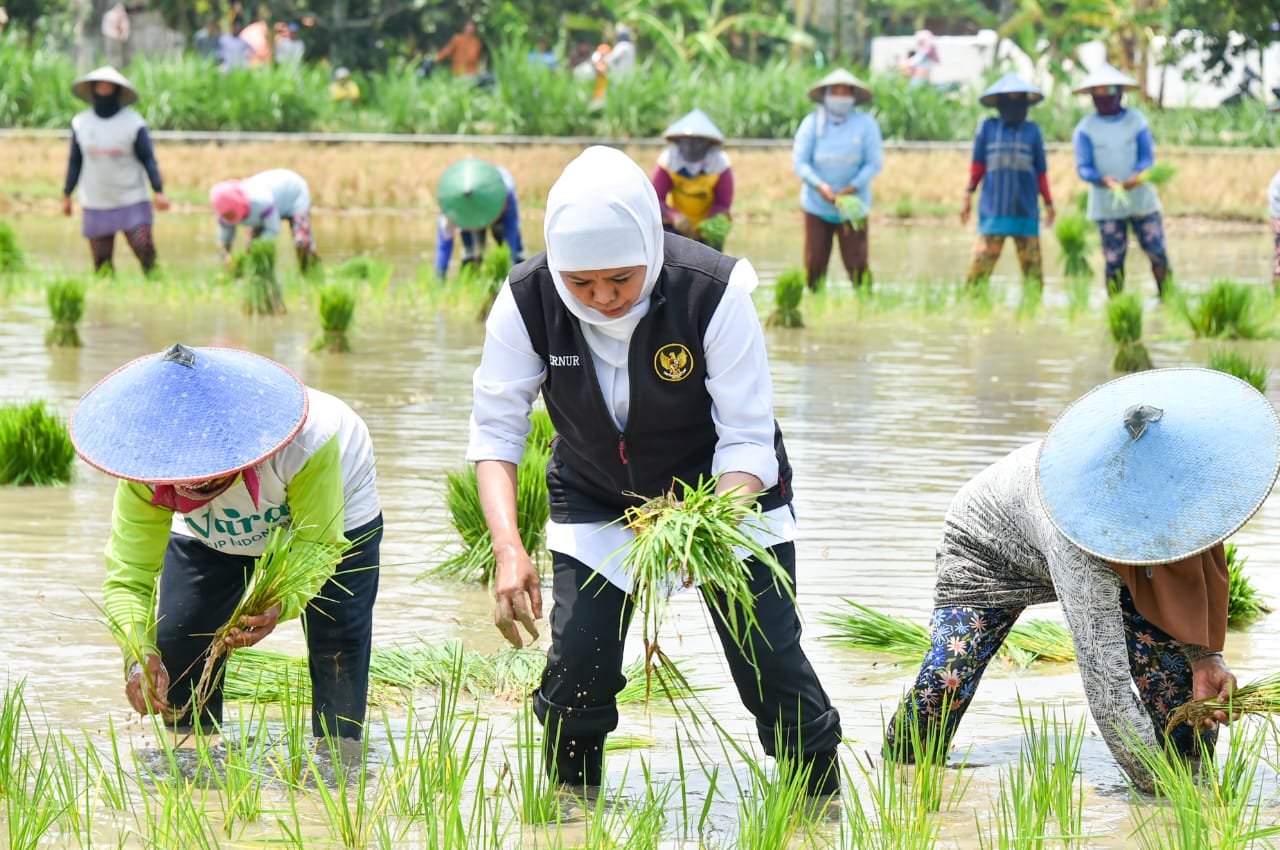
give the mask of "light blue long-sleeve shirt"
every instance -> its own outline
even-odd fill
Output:
[[[1114,116],[1103,116],[1096,113],[1088,115],[1079,122],[1073,134],[1073,145],[1078,176],[1090,184],[1087,217],[1093,221],[1110,220],[1147,215],[1160,209],[1160,202],[1154,187],[1144,182],[1127,191],[1127,203],[1119,203],[1102,183],[1104,177],[1109,176],[1122,181],[1151,168],[1155,164],[1154,141],[1145,116],[1136,109],[1123,109]]]
[[[832,222],[844,220],[835,205],[825,200],[817,190],[818,184],[826,182],[835,193],[853,185],[865,210],[870,211],[872,198],[870,184],[883,167],[882,136],[876,119],[868,113],[856,111],[840,123],[833,122],[824,108],[820,107],[803,119],[793,142],[793,169],[802,180],[801,205],[806,212]]]
[[[252,236],[274,240],[280,232],[282,219],[309,212],[311,201],[308,184],[299,174],[287,169],[272,169],[246,178],[242,184],[249,198],[249,214],[234,226],[218,221],[218,241],[220,245],[231,246],[237,225],[248,227]]]

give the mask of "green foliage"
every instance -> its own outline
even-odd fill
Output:
[[[1113,340],[1118,344],[1139,342],[1142,336],[1143,310],[1141,299],[1134,293],[1123,293],[1110,298],[1107,307],[1107,320]]]
[[[319,309],[323,333],[313,343],[313,349],[339,353],[350,352],[350,345],[347,333],[354,314],[356,303],[355,289],[349,285],[341,283],[328,283],[319,290]]]
[[[16,233],[8,222],[0,221],[0,273],[11,273],[20,271],[24,268],[25,262],[24,253],[18,241]]]
[[[1273,610],[1257,590],[1248,576],[1244,574],[1244,567],[1248,559],[1240,554],[1235,544],[1227,543],[1224,548],[1229,577],[1228,616],[1228,625],[1233,628],[1242,628]]]
[[[1159,162],[1152,167],[1146,174],[1144,180],[1152,185],[1159,186],[1166,184],[1176,175],[1177,168],[1166,162]]]
[[[480,501],[476,470],[473,464],[468,465],[447,474],[445,502],[451,521],[462,542],[461,551],[425,572],[424,576],[442,577],[490,584],[496,567],[491,539]],[[526,440],[525,450],[517,469],[517,512],[521,539],[527,553],[538,567],[545,562],[545,526],[550,514],[545,477],[554,430],[549,415],[538,409],[531,416],[531,430]]]
[[[1060,246],[1064,275],[1069,278],[1087,277],[1092,273],[1087,259],[1089,223],[1082,213],[1070,212],[1057,217],[1054,227],[1054,232]]]
[[[36,485],[65,484],[71,480],[75,452],[66,423],[46,409],[45,402],[37,400],[24,405],[14,404],[0,405],[0,485]]]
[[[1238,351],[1234,349],[1218,349],[1211,351],[1208,366],[1212,369],[1230,374],[1250,384],[1260,392],[1265,392],[1268,375],[1268,369],[1265,362],[1257,362]]]
[[[1250,286],[1225,280],[1213,282],[1208,291],[1195,298],[1187,298],[1182,302],[1181,311],[1196,338],[1256,339],[1263,335],[1262,321],[1255,315],[1256,308],[1253,290]]]
[[[803,269],[793,268],[782,273],[775,283],[775,310],[768,319],[767,324],[789,328],[800,328],[804,326],[802,313],[800,307],[807,281],[806,273]]]
[[[45,336],[46,345],[54,347],[80,347],[82,343],[76,327],[83,315],[85,298],[87,287],[83,281],[73,278],[60,278],[48,285],[46,296],[53,323]]]
[[[698,232],[709,246],[717,250],[722,250],[732,227],[732,221],[728,215],[723,212],[699,222],[697,228]]]
[[[233,274],[245,285],[244,306],[247,313],[273,315],[285,312],[283,296],[275,271],[277,252],[274,240],[256,238],[251,240],[247,249],[233,256]]]
[[[375,287],[385,286],[390,280],[393,270],[391,263],[368,255],[359,255],[346,260],[333,270],[333,275],[339,279],[368,282]]]

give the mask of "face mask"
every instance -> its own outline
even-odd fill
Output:
[[[1004,123],[1011,125],[1018,125],[1025,121],[1029,105],[1025,100],[1019,101],[1001,98],[997,102],[997,109]]]
[[[1120,110],[1121,106],[1122,94],[1092,95],[1092,97],[1097,113],[1104,116],[1109,116],[1116,115]]]
[[[94,98],[93,108],[96,115],[103,118],[110,118],[120,110],[119,99],[119,92],[117,91],[107,95],[101,95],[95,92],[93,96]]]
[[[690,163],[696,163],[702,160],[711,149],[711,141],[704,139],[688,138],[678,140],[676,146],[681,158]]]
[[[823,102],[824,106],[832,117],[839,120],[847,117],[852,113],[854,105],[854,97],[838,95],[826,94]]]

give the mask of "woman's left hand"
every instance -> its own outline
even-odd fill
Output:
[[[252,646],[268,636],[274,629],[278,623],[281,610],[280,604],[276,604],[260,615],[242,617],[239,626],[231,628],[225,639],[226,645],[230,648],[240,648]]]
[[[1193,676],[1192,683],[1192,699],[1213,698],[1223,702],[1228,701],[1237,684],[1235,676],[1230,671],[1221,655],[1207,655],[1192,663]],[[1213,718],[1207,718],[1202,721],[1205,728],[1212,728],[1215,723],[1228,723],[1233,719],[1223,711],[1215,711]]]

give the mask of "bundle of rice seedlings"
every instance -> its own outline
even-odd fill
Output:
[[[1040,277],[1032,275],[1023,279],[1022,294],[1016,313],[1016,318],[1021,321],[1034,318],[1043,300],[1043,282]]]
[[[480,502],[475,465],[469,464],[447,474],[445,502],[452,523],[462,541],[462,549],[456,554],[426,571],[423,575],[489,584],[496,566],[491,539]],[[525,451],[517,470],[517,510],[522,542],[536,566],[541,568],[545,561],[545,528],[549,513],[545,476],[554,430],[549,416],[544,410],[535,410],[531,417],[532,429],[526,440]]]
[[[1227,543],[1224,548],[1229,575],[1228,618],[1228,627],[1240,628],[1274,610],[1263,598],[1244,571],[1247,557],[1241,556],[1235,544]]]
[[[758,624],[750,582],[750,573],[738,552],[760,561],[770,572],[775,588],[793,598],[795,592],[789,577],[771,552],[755,540],[748,531],[759,522],[759,507],[748,495],[737,492],[717,495],[714,477],[692,485],[677,481],[674,490],[626,511],[625,524],[635,533],[622,555],[622,564],[633,585],[632,597],[643,624],[646,697],[651,696],[654,679],[673,704],[677,690],[688,689],[688,684],[657,642],[670,594],[678,587],[697,587],[736,645],[748,659],[753,657]],[[729,609],[720,614],[712,590],[724,594]]]
[[[77,325],[83,315],[85,298],[87,287],[84,282],[73,278],[61,278],[48,285],[46,296],[53,323],[45,336],[45,344],[54,347],[81,347],[82,342],[78,332]]]
[[[286,312],[283,297],[275,272],[276,262],[276,246],[274,241],[258,238],[250,241],[247,249],[234,255],[233,262],[233,271],[236,278],[245,283],[244,309],[251,314],[273,315]]]
[[[1210,352],[1208,367],[1212,369],[1230,374],[1245,381],[1254,387],[1260,392],[1265,392],[1269,370],[1264,362],[1256,362],[1238,351],[1231,349],[1219,349]]]
[[[1256,339],[1263,335],[1261,322],[1254,314],[1255,304],[1252,287],[1223,279],[1213,283],[1208,291],[1195,299],[1186,299],[1181,302],[1181,311],[1196,338]]]
[[[482,287],[485,298],[478,317],[481,322],[485,320],[512,266],[510,247],[506,244],[494,244],[487,246],[477,269],[478,284]]]
[[[1152,369],[1153,365],[1149,354],[1141,341],[1143,316],[1143,310],[1140,298],[1133,292],[1114,295],[1107,304],[1107,319],[1110,330],[1117,347],[1113,363],[1113,370],[1120,372],[1134,372]]]
[[[1165,727],[1166,738],[1177,725],[1188,722],[1195,723],[1211,718],[1215,712],[1222,711],[1231,716],[1238,714],[1271,715],[1280,714],[1280,673],[1269,675],[1236,689],[1225,702],[1214,697],[1189,701],[1180,706],[1171,713]]]
[[[337,545],[302,539],[300,535],[303,529],[279,526],[271,531],[266,540],[263,554],[258,557],[241,599],[225,624],[216,631],[205,654],[205,663],[199,680],[193,689],[192,706],[197,714],[216,688],[225,668],[219,661],[232,651],[225,641],[232,630],[240,627],[242,618],[260,615],[278,604],[301,599],[314,588],[321,586],[333,576],[339,563],[354,544]]]
[[[857,194],[846,194],[837,196],[835,203],[838,212],[844,220],[855,230],[859,230],[864,227],[868,213],[865,205]]]
[[[1166,162],[1159,162],[1148,170],[1144,178],[1144,182],[1157,186],[1163,185],[1169,182],[1177,172],[1177,168]]]
[[[1121,207],[1127,207],[1129,203],[1129,192],[1120,182],[1108,188],[1108,191],[1111,198],[1116,206]]]
[[[834,630],[834,634],[824,636],[823,640],[861,650],[886,654],[902,660],[916,660],[924,657],[931,647],[928,629],[917,623],[886,614],[846,598],[844,602],[853,610],[823,616],[823,621]],[[1016,666],[1023,667],[1038,661],[1053,663],[1075,661],[1074,647],[1069,631],[1058,623],[1038,619],[1019,622],[1011,629],[1000,651],[1000,655]]]
[[[789,328],[803,328],[804,324],[800,306],[807,283],[806,273],[803,269],[793,268],[780,274],[775,284],[775,310],[766,321],[768,325]]]
[[[723,250],[723,247],[732,228],[732,221],[726,213],[721,213],[701,221],[697,227],[698,233],[709,246],[717,250]]]
[[[1079,278],[1088,277],[1092,272],[1087,258],[1089,223],[1082,213],[1073,212],[1059,216],[1054,226],[1054,233],[1060,247],[1064,275],[1069,278]]]
[[[334,275],[340,279],[364,281],[376,286],[385,285],[389,282],[393,271],[392,265],[386,261],[366,255],[361,255],[349,259],[338,266],[334,271]]]
[[[322,333],[313,341],[312,350],[323,350],[338,353],[348,353],[351,349],[347,333],[353,317],[356,304],[356,294],[351,286],[339,283],[331,283],[323,286],[319,292],[319,309],[322,328]]]
[[[0,221],[0,272],[8,274],[19,271],[24,267],[25,263],[24,253],[19,244],[16,233],[8,222]]]
[[[66,423],[46,409],[45,402],[39,400],[24,404],[0,404],[0,485],[46,485],[70,482],[75,454]]]

